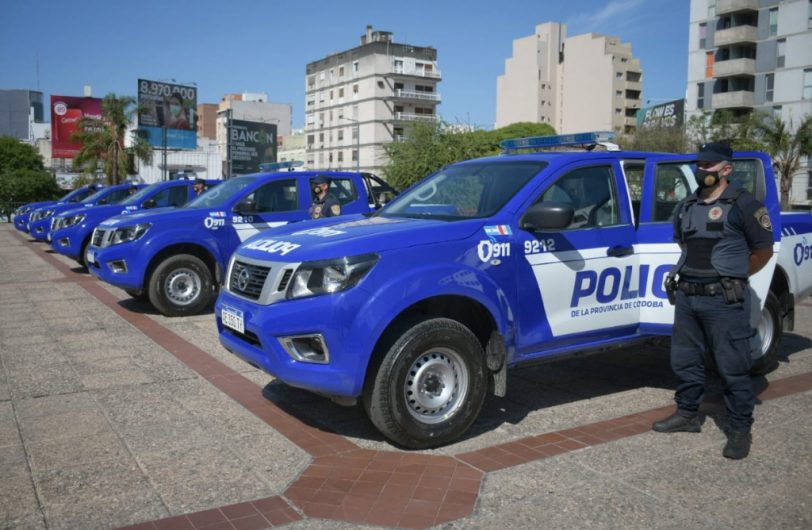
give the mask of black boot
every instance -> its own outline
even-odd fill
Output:
[[[676,432],[690,432],[697,433],[701,431],[701,424],[699,419],[697,416],[691,417],[686,417],[679,414],[679,412],[676,412],[665,419],[655,422],[652,427],[652,429],[657,432],[667,433]]]
[[[748,456],[751,444],[751,434],[748,432],[731,431],[727,433],[727,442],[723,450],[723,456],[730,459],[742,459]]]

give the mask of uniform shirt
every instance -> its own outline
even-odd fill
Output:
[[[698,197],[699,189],[677,207],[678,214],[674,221],[674,240],[682,244],[684,256],[679,272],[681,277],[704,278],[732,277],[746,279],[748,275],[749,257],[752,251],[773,245],[772,227],[767,209],[748,192],[729,185],[717,200],[707,203]]]
[[[309,210],[310,215],[312,219],[317,219],[341,215],[341,206],[339,201],[333,195],[328,193],[324,197],[323,199],[315,198]]]

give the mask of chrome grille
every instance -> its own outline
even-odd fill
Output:
[[[277,291],[284,291],[287,287],[293,273],[293,269],[286,269],[283,276],[280,282]]]
[[[264,283],[270,271],[270,267],[265,267],[242,262],[238,261],[234,261],[229,279],[229,290],[252,300],[256,300],[260,297]]]

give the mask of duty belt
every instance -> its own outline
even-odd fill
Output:
[[[723,290],[723,286],[720,282],[708,283],[697,283],[684,281],[680,281],[677,288],[687,295],[692,296],[713,296],[722,294]]]

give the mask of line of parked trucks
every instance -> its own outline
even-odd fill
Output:
[[[382,197],[395,194],[383,180],[366,173],[312,171],[261,173],[209,184],[211,189],[192,199],[191,181],[163,182],[132,191],[122,186],[76,190],[56,203],[27,205],[16,212],[14,226],[85,266],[93,276],[145,299],[166,316],[196,315],[213,305],[221,344],[235,355],[286,383],[330,397],[341,403],[361,402],[373,424],[390,440],[409,449],[439,446],[459,438],[477,418],[487,393],[506,394],[507,370],[560,357],[615,348],[671,334],[674,315],[662,283],[680,254],[672,238],[671,216],[676,204],[696,188],[693,155],[634,152],[519,152],[533,140],[505,144],[508,154],[456,163],[428,176],[383,205]],[[771,214],[775,254],[768,266],[750,279],[750,288],[761,304],[751,320],[758,332],[753,341],[754,371],[765,371],[775,364],[782,331],[794,329],[794,304],[812,293],[812,214],[781,212],[770,158],[761,152],[735,153],[733,180],[763,201]],[[342,203],[342,216],[309,221],[312,181],[317,175],[330,177],[330,192]]]

